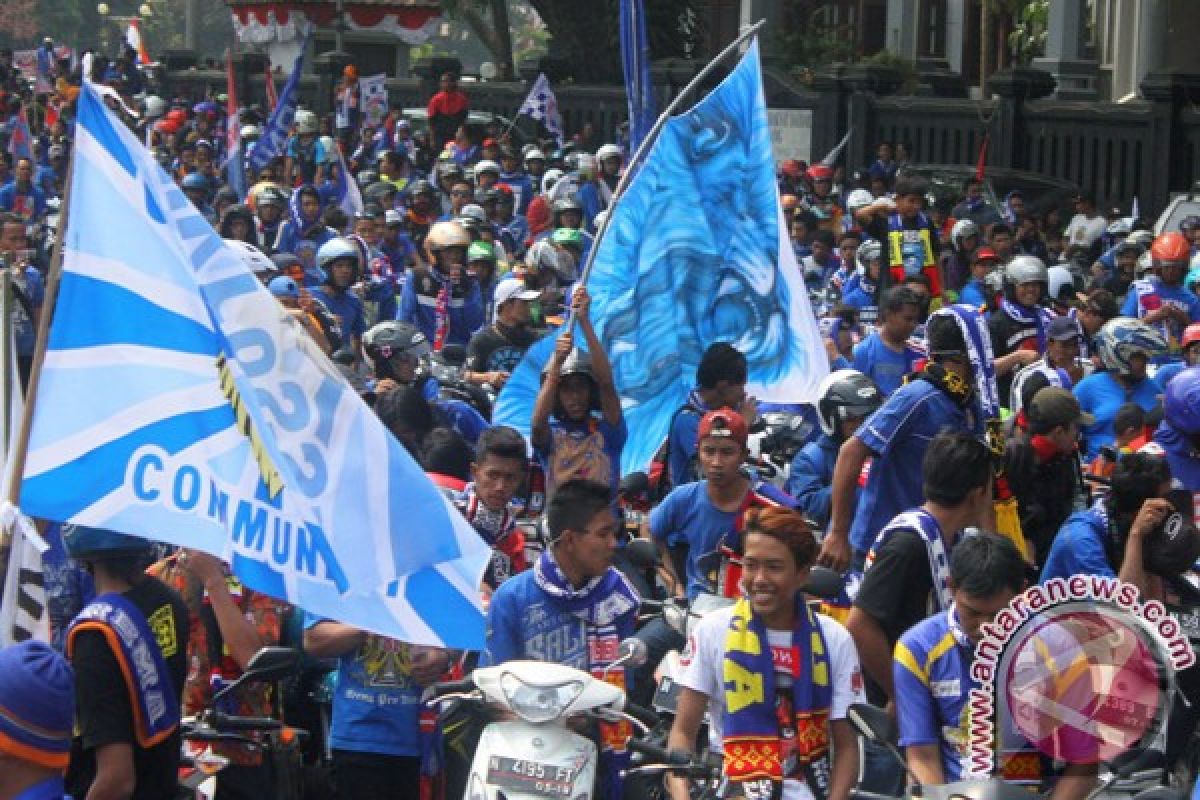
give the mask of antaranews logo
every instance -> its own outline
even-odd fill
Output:
[[[1004,711],[1016,733],[1049,757],[1074,763],[1096,763],[1109,760],[1159,729],[1166,713],[1173,672],[1191,667],[1197,657],[1178,623],[1158,601],[1142,602],[1136,586],[1108,577],[1078,575],[1033,586],[1013,599],[993,620],[982,627],[971,668],[970,724],[964,777],[989,777],[994,771],[998,737],[997,715]]]

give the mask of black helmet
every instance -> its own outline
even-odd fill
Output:
[[[256,207],[269,206],[276,206],[280,208],[286,208],[288,201],[287,195],[280,189],[274,186],[268,186],[259,192],[256,201]]]
[[[827,436],[839,438],[839,423],[849,419],[861,419],[867,417],[882,405],[883,398],[879,390],[871,379],[862,373],[852,369],[842,369],[831,373],[821,384],[818,390],[819,397],[817,408],[819,424]]]
[[[583,206],[572,196],[566,196],[560,198],[554,202],[552,209],[553,213],[556,217],[564,212],[573,211],[583,214]]]
[[[591,357],[588,352],[574,348],[564,361],[559,370],[560,379],[573,375],[582,375],[587,377],[591,383],[590,408],[594,410],[600,410],[599,390],[593,374]],[[543,370],[543,378],[548,372],[552,362],[548,361]],[[558,413],[556,400],[556,414]]]
[[[387,377],[390,372],[387,365],[391,358],[400,355],[407,355],[421,361],[429,356],[431,352],[430,344],[426,336],[412,324],[398,321],[387,321],[376,324],[363,335],[363,347],[366,357],[375,371],[378,377]]]

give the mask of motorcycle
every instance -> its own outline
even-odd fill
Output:
[[[595,742],[574,732],[568,725],[569,718],[578,717],[606,723],[626,722],[644,734],[656,720],[651,712],[626,705],[624,691],[601,677],[559,664],[530,661],[512,661],[494,667],[478,668],[464,680],[439,683],[427,689],[427,703],[436,706],[443,717],[467,704],[484,713],[499,708],[502,718],[489,721],[482,730],[467,777],[466,800],[530,800],[547,797],[575,798],[592,796],[597,770],[598,751]],[[632,638],[620,643],[618,657],[604,672],[645,662],[645,645]]]
[[[848,708],[847,718],[852,728],[863,738],[886,749],[908,773],[910,786],[907,797],[928,800],[1029,800],[1031,794],[1028,789],[1007,782],[996,776],[985,779],[968,779],[936,786],[922,785],[909,769],[897,746],[893,722],[884,710],[870,705],[855,703]],[[1131,797],[1135,800],[1184,800],[1185,794],[1169,787],[1156,786],[1132,793],[1109,794],[1109,790],[1120,782],[1135,780],[1142,775],[1160,770],[1164,764],[1162,751],[1149,747],[1134,747],[1105,764],[1100,783],[1089,794],[1087,800],[1097,800],[1101,798]],[[900,800],[889,796],[852,788],[850,794],[851,800]]]
[[[229,763],[228,759],[213,752],[212,745],[221,742],[236,743],[260,748],[273,765],[275,778],[275,796],[281,800],[298,800],[302,795],[300,776],[300,746],[308,735],[306,731],[284,725],[279,719],[233,715],[217,710],[223,700],[237,688],[245,684],[280,681],[294,672],[300,660],[299,650],[283,647],[264,647],[252,656],[244,672],[234,681],[227,684],[212,696],[209,707],[196,716],[184,718],[181,722],[181,735],[184,742],[179,778],[178,800],[212,800],[216,796],[219,774]],[[252,738],[249,733],[262,734],[262,738]]]

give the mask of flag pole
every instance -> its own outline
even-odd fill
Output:
[[[767,22],[763,19],[747,28],[723,50],[718,54],[683,88],[660,115],[637,149],[630,158],[614,192],[603,221],[597,231],[579,280],[580,285],[586,285],[601,243],[609,227],[613,210],[627,189],[638,166],[648,153],[664,126],[686,97],[723,61],[739,49],[744,42],[757,33]],[[573,312],[567,317],[568,329],[573,317]]]

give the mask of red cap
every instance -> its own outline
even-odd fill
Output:
[[[999,258],[996,252],[990,247],[983,246],[985,247],[980,247],[974,252],[973,262],[977,262],[985,260],[991,260],[998,261]]]
[[[833,168],[823,164],[817,164],[809,167],[808,172],[809,177],[813,180],[832,179],[833,175]]]
[[[482,147],[497,146],[496,138],[485,138],[482,143]]]
[[[701,419],[698,430],[697,441],[710,437],[723,437],[733,439],[745,447],[748,437],[747,426],[745,420],[739,413],[728,408],[723,408],[708,412]]]

